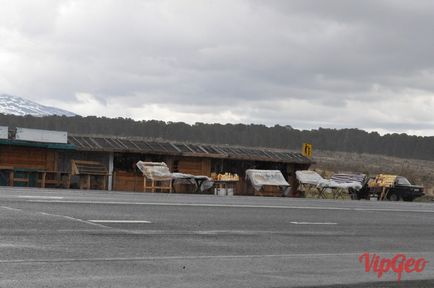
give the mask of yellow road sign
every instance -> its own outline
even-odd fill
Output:
[[[307,157],[310,158],[312,158],[312,144],[307,143],[303,143],[302,150],[302,154]]]

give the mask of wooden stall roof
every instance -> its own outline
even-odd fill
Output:
[[[75,146],[71,144],[55,143],[50,143],[36,142],[20,140],[10,139],[0,139],[0,145],[21,146],[25,147],[44,148],[51,149],[70,150],[74,150]]]
[[[296,153],[285,150],[222,145],[198,144],[163,141],[152,140],[140,138],[126,138],[118,137],[96,136],[68,135],[68,143],[73,144],[77,150],[84,151],[118,152],[159,154],[164,155],[200,157],[243,160],[264,161],[285,163],[308,164],[312,164],[311,160],[300,153]]]

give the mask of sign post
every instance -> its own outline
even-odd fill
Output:
[[[302,153],[304,157],[305,156],[309,158],[312,158],[312,144],[307,143],[303,143],[302,149]]]

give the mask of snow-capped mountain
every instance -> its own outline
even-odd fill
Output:
[[[4,94],[0,94],[0,113],[7,114],[19,115],[20,116],[29,115],[41,117],[43,116],[56,115],[74,116],[77,115],[71,112],[53,107],[41,105],[35,102],[20,97]]]

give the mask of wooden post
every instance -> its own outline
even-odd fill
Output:
[[[379,200],[380,198],[380,200],[384,200],[385,193],[386,189],[385,187],[382,187],[382,191],[381,192]]]
[[[113,178],[114,171],[113,173],[114,167],[114,154],[112,151],[109,155],[108,176],[108,189],[109,191],[113,190]],[[106,189],[104,186],[104,190]]]
[[[90,175],[86,175],[86,189],[88,189],[89,190],[91,186],[90,183]]]
[[[10,187],[14,186],[14,172],[12,169],[9,174],[9,186],[12,186]]]
[[[54,154],[54,169],[52,170],[56,171],[60,170],[58,168],[58,162],[59,156],[57,151],[55,151]]]
[[[117,183],[116,182],[116,172],[113,172],[112,179],[112,190],[115,189]]]
[[[107,186],[107,179],[108,177],[107,176],[103,176],[103,182],[104,180],[102,187],[103,189],[101,190],[106,190]]]
[[[41,179],[41,188],[45,188],[46,176],[46,172],[42,172]]]
[[[71,179],[71,175],[69,172],[67,175],[66,189],[69,189],[70,187]]]
[[[294,197],[300,195],[297,195],[298,186],[299,184],[296,177],[295,172],[296,172],[296,168],[294,165],[288,164],[288,165],[287,169],[289,173],[288,178],[288,182],[290,185],[290,190],[288,194],[288,196]]]

